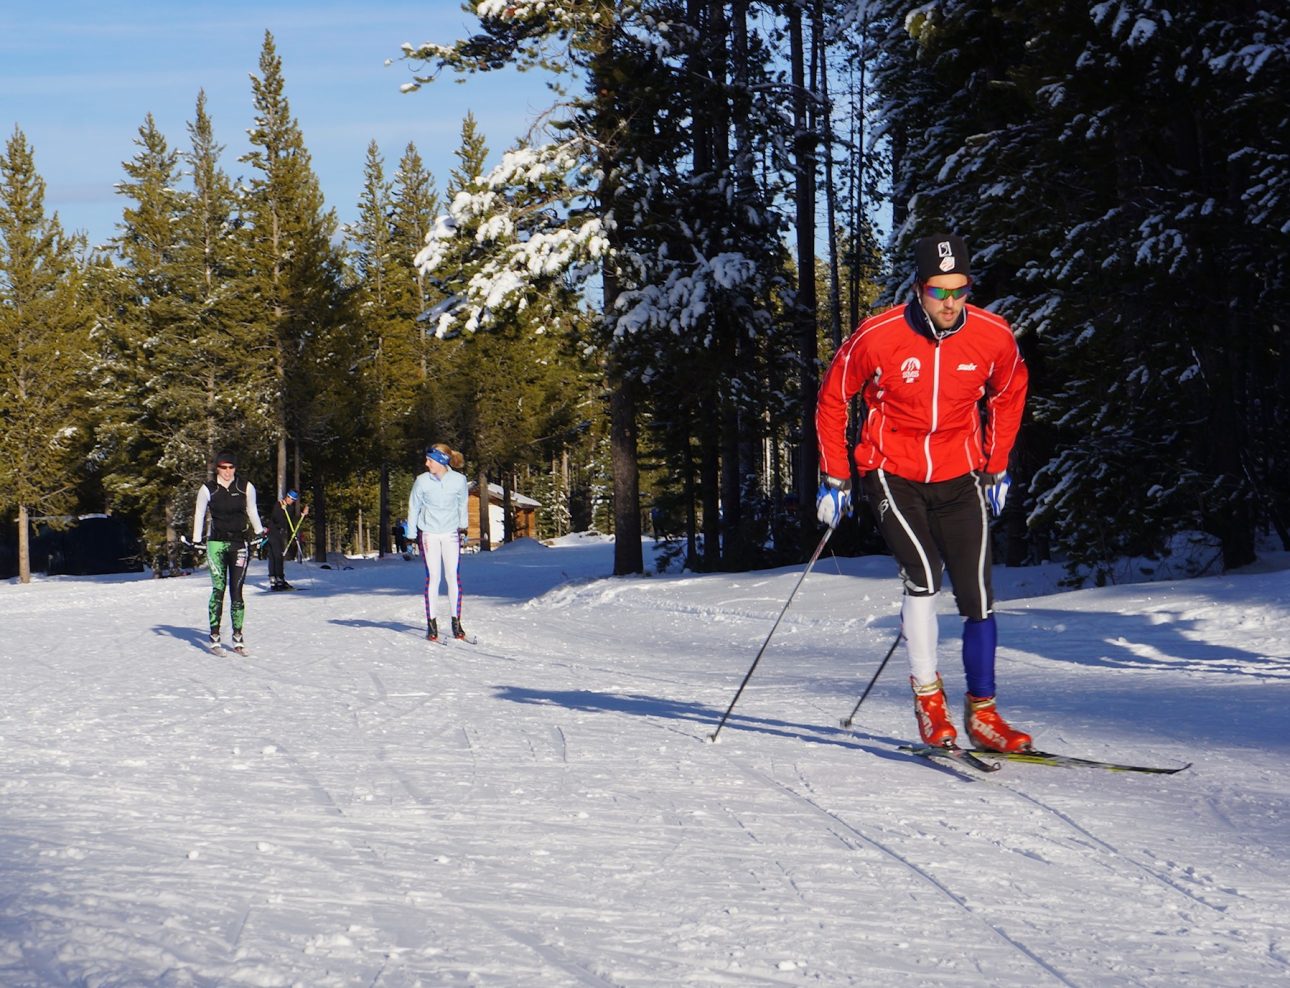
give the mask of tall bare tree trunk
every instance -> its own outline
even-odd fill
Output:
[[[837,200],[834,176],[832,110],[828,86],[828,49],[823,37],[823,0],[815,0],[812,31],[813,62],[818,65],[818,89],[820,104],[815,110],[819,124],[816,129],[823,137],[829,281],[829,313],[831,336],[835,353],[842,344],[842,332],[839,265],[836,216]]]
[[[31,580],[30,549],[29,516],[27,505],[19,505],[17,522],[18,528],[18,552],[19,580],[21,584],[29,584]]]
[[[314,529],[314,555],[315,561],[322,563],[327,561],[327,538],[326,515],[327,511],[324,480],[322,471],[315,461],[313,472],[313,488],[312,497],[313,503],[311,513]],[[301,546],[301,554],[303,559],[303,550]]]
[[[789,11],[789,24],[795,134],[794,144],[796,172],[796,235],[798,286],[795,313],[801,370],[800,397],[802,407],[796,483],[799,499],[803,552],[808,551],[814,540],[814,498],[818,469],[818,455],[814,419],[818,386],[814,235],[815,227],[815,136],[810,130],[804,59],[803,36],[800,7],[792,4]]]
[[[610,399],[610,438],[614,499],[614,575],[624,575],[644,572],[640,507],[636,385],[631,372],[612,352],[606,361],[606,378]],[[593,90],[597,93],[595,126],[599,140],[601,180],[597,201],[602,215],[607,215],[613,210],[617,180],[617,146],[619,138],[619,124],[613,101],[620,86],[614,68],[613,40],[616,25],[609,15],[602,22],[592,66]],[[612,227],[606,232],[612,249],[602,271],[602,306],[606,317],[613,313],[620,289],[613,259],[621,245],[621,235]]]
[[[476,484],[478,498],[479,520],[479,534],[478,547],[480,551],[491,551],[491,496],[487,471],[482,467],[477,471]]]
[[[378,557],[382,558],[392,552],[392,545],[390,511],[390,475],[389,466],[382,453],[382,460],[380,467],[378,521]]]

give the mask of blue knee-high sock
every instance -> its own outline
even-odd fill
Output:
[[[963,662],[968,693],[976,697],[995,697],[995,657],[997,642],[997,629],[994,615],[982,619],[966,619],[963,632]]]

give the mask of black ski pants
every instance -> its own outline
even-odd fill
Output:
[[[284,560],[286,547],[288,542],[288,533],[284,531],[280,532],[277,525],[270,529],[268,540],[268,573],[271,583],[285,582]]]
[[[975,472],[943,482],[919,483],[877,469],[862,477],[862,488],[885,541],[899,564],[906,595],[927,597],[940,591],[944,571],[948,568],[958,611],[965,618],[981,620],[990,615],[993,603],[988,509],[981,475]]]

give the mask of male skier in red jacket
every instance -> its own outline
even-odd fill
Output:
[[[848,401],[859,392],[867,412],[853,457],[879,528],[899,565],[904,587],[901,618],[906,641],[920,735],[927,745],[952,746],[957,742],[938,669],[936,599],[947,566],[958,610],[964,618],[963,662],[966,679],[965,726],[974,745],[1010,752],[1030,748],[1030,736],[1009,726],[995,709],[995,656],[997,636],[992,597],[989,511],[1000,512],[1008,487],[1007,464],[1024,409],[1029,375],[1007,321],[966,301],[972,282],[966,245],[957,235],[939,234],[916,241],[916,300],[866,319],[839,349],[826,373],[817,399],[816,426],[823,479],[817,500],[818,518],[833,527],[849,507],[851,469],[847,460],[846,431]]]

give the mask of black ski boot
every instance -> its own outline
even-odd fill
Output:
[[[452,634],[455,639],[465,639],[467,636],[463,629],[459,618],[453,617],[451,620]]]
[[[429,624],[426,639],[430,641],[438,641],[439,635],[436,619],[429,619]]]

